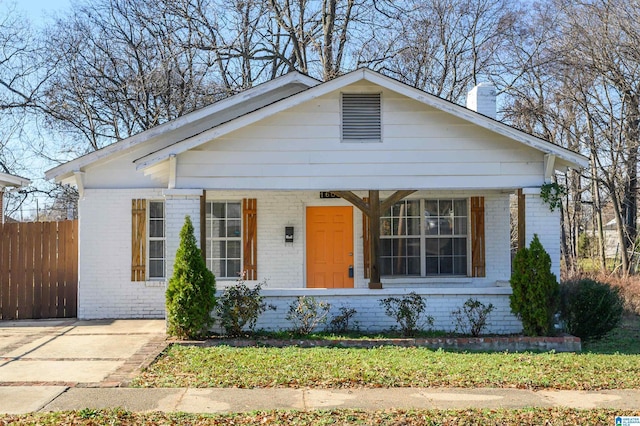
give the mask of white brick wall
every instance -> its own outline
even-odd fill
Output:
[[[339,315],[341,307],[354,308],[357,312],[351,320],[357,322],[359,329],[363,331],[375,331],[388,330],[399,325],[394,319],[386,315],[380,304],[381,299],[389,297],[402,297],[413,290],[426,299],[427,308],[425,314],[434,317],[433,327],[424,326],[425,329],[431,328],[435,330],[455,331],[456,319],[452,315],[452,311],[460,309],[469,298],[476,299],[488,306],[491,302],[495,307],[489,317],[488,325],[484,333],[503,334],[519,333],[522,329],[520,321],[510,312],[509,301],[510,287],[489,287],[487,288],[468,288],[461,291],[453,288],[409,289],[384,289],[380,290],[358,289],[328,290],[301,289],[295,290],[264,290],[262,293],[267,304],[276,306],[276,310],[267,310],[259,319],[256,328],[271,331],[291,329],[293,324],[286,319],[289,308],[299,294],[313,297],[318,301],[329,302],[331,308],[326,325],[320,326],[318,330],[323,329],[335,315]],[[213,331],[221,331],[219,327]]]
[[[523,193],[525,194],[526,236],[526,243],[527,248],[536,233],[540,241],[544,248],[550,256],[552,264],[551,268],[557,279],[560,279],[560,240],[561,236],[560,219],[560,212],[558,208],[551,212],[548,205],[544,202],[540,196],[540,188],[524,188]]]
[[[86,189],[82,198],[79,202],[79,267],[78,318],[84,319],[107,318],[164,318],[165,282],[131,282],[131,200],[138,197],[161,201],[164,197],[161,190],[144,189],[106,190]]]
[[[191,215],[197,240],[199,237],[199,191],[181,190],[86,190],[80,205],[81,244],[79,306],[79,318],[163,317],[165,282],[130,282],[131,245],[131,199],[139,198],[166,200],[167,276],[171,274],[173,262],[185,216]],[[495,320],[494,332],[510,332],[521,325],[509,313],[507,292],[511,289],[496,287],[496,281],[507,281],[510,275],[509,236],[509,195],[496,192],[485,194],[485,209],[487,278],[430,278],[383,280],[384,290],[369,292],[362,268],[362,214],[354,207],[354,231],[355,289],[351,295],[339,292],[333,296],[330,290],[319,290],[334,306],[335,312],[342,305],[352,304],[359,311],[358,320],[363,328],[380,329],[392,326],[391,320],[381,314],[379,299],[389,295],[417,291],[428,296],[430,311],[438,318],[434,328],[449,329],[451,325],[450,311],[460,307],[472,294],[485,303],[493,303],[498,309],[491,315]],[[266,281],[265,291],[280,294],[278,289],[297,289],[305,287],[305,211],[307,206],[334,205],[351,205],[340,199],[320,199],[318,192],[286,191],[207,191],[208,200],[240,200],[244,198],[258,198],[258,281]],[[272,303],[279,305],[278,311],[266,313],[259,326],[266,328],[289,327],[284,320],[288,305],[294,300],[292,296],[274,296]],[[422,192],[414,195],[421,198],[448,197],[468,197],[478,193],[460,191],[454,193]],[[291,245],[284,242],[284,226],[295,226],[295,241]],[[230,282],[218,280],[218,290]]]

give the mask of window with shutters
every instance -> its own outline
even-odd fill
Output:
[[[342,140],[345,142],[380,142],[382,139],[381,124],[381,96],[379,93],[375,94],[355,94],[343,93],[342,98],[341,118]]]
[[[148,263],[149,267],[148,274],[148,280],[165,279],[166,244],[165,237],[165,206],[163,201],[150,201],[148,210],[149,214],[148,221]]]
[[[206,229],[206,262],[208,267],[218,279],[236,279],[240,277],[242,261],[242,206],[240,201],[207,201],[205,217]]]
[[[406,199],[395,204],[382,215],[380,224],[381,244],[380,266],[381,274],[385,276],[468,276],[469,212],[467,199]]]

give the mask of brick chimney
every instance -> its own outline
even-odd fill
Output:
[[[472,90],[468,92],[466,106],[467,108],[496,120],[496,88],[490,83],[481,83],[472,89]]]

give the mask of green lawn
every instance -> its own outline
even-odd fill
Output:
[[[383,346],[369,349],[347,348],[301,348],[294,346],[280,348],[258,347],[238,348],[223,346],[207,348],[173,345],[153,364],[133,381],[132,385],[140,387],[234,387],[244,388],[263,387],[321,387],[325,388],[370,387],[487,387],[541,389],[570,389],[583,390],[640,388],[640,318],[628,318],[624,324],[601,341],[585,343],[583,354],[563,353],[468,353],[437,351],[424,348],[410,348]]]
[[[379,347],[370,349],[310,348],[287,347],[283,348],[236,348],[225,346],[206,348],[188,347],[173,345],[165,355],[134,380],[133,386],[150,387],[310,387],[339,388],[358,386],[375,387],[415,387],[438,386],[463,387],[509,387],[533,389],[614,389],[640,388],[640,355],[616,355],[553,353],[460,353],[430,350],[423,348]]]
[[[400,424],[408,426],[417,425],[516,425],[520,424],[533,425],[613,425],[615,415],[638,416],[640,412],[604,410],[579,410],[555,408],[537,408],[518,410],[482,410],[478,409],[460,410],[392,410],[368,412],[355,410],[321,410],[305,412],[295,411],[274,411],[217,415],[197,415],[174,413],[133,413],[121,410],[107,410],[103,411],[89,410],[70,412],[13,416],[9,415],[0,416],[0,424],[25,425],[53,425],[64,424],[87,425],[117,424],[122,426],[135,425],[177,424],[200,425],[291,425],[345,425],[360,424],[395,425]]]

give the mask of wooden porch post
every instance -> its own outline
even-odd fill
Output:
[[[414,190],[401,190],[397,191],[380,203],[379,190],[369,190],[369,200],[366,202],[351,191],[332,191],[332,193],[348,201],[362,211],[369,219],[370,260],[370,274],[369,289],[382,289],[380,277],[380,222],[381,212],[407,196],[417,191]]]
[[[369,190],[369,214],[370,224],[369,228],[370,238],[370,274],[369,289],[382,289],[379,266],[380,264],[380,220],[381,212],[379,194],[379,190]]]

